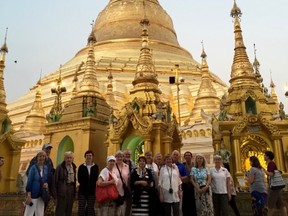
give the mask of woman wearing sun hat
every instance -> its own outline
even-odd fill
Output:
[[[114,169],[116,159],[115,156],[111,155],[107,157],[107,166],[103,169],[101,171],[98,178],[97,185],[101,187],[105,187],[105,186],[113,184],[117,185],[117,177],[115,173],[114,171],[113,173],[113,167]],[[108,216],[114,216],[116,213],[116,203],[113,201],[108,201],[104,203],[102,203],[99,207],[99,211],[100,209],[99,215]],[[112,176],[112,180],[111,178]]]

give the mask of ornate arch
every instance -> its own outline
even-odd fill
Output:
[[[70,151],[74,152],[74,143],[70,136],[68,136],[68,135],[64,137],[61,141],[58,147],[57,154],[57,165],[59,165],[64,159],[64,153],[68,151]]]
[[[264,153],[265,151],[270,149],[271,143],[271,142],[268,138],[263,136],[259,134],[248,134],[242,138],[241,143],[240,149],[241,155],[241,168],[243,172],[247,171],[247,164],[249,167],[249,158],[250,156],[254,156],[258,157],[260,162],[263,167],[266,165],[264,161]],[[247,161],[248,158],[248,163]]]

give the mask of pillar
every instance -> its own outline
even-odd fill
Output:
[[[235,165],[236,173],[235,171],[236,176],[243,176],[243,173],[241,169],[241,162],[240,145],[241,145],[240,140],[240,136],[238,135],[233,135],[233,140],[232,147],[234,154]]]
[[[164,137],[162,144],[164,148],[162,148],[162,153],[164,157],[166,154],[171,154],[172,148],[172,138],[168,137],[166,137],[165,139]]]
[[[284,163],[283,151],[281,143],[281,137],[279,136],[275,136],[271,135],[273,136],[271,137],[273,141],[272,145],[273,149],[274,156],[275,156],[274,160],[276,164],[278,169],[282,171],[286,172],[285,166]]]
[[[150,139],[145,139],[144,142],[144,152],[152,151],[152,143]]]

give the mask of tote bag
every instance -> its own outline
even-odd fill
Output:
[[[103,187],[98,186],[98,184],[96,184],[96,193],[95,191],[96,201],[99,203],[104,203],[109,201],[113,201],[117,199],[118,197],[118,192],[117,188],[115,184],[108,185]],[[109,180],[113,179],[113,178],[109,172]]]
[[[275,170],[274,173],[274,175],[270,177],[270,188],[273,190],[277,190],[281,189],[285,187],[285,183],[282,176],[282,172],[278,170]]]

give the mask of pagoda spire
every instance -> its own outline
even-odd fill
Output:
[[[94,34],[90,35],[88,39],[89,46],[88,55],[86,63],[86,66],[84,74],[83,79],[81,82],[80,87],[79,94],[84,95],[97,95],[102,97],[100,93],[99,92],[99,85],[96,74],[95,56],[94,51],[94,45],[96,41]]]
[[[37,83],[37,90],[35,95],[35,99],[31,109],[29,113],[26,118],[24,123],[20,130],[22,131],[31,132],[39,134],[41,134],[45,133],[45,125],[47,121],[46,120],[45,116],[45,112],[42,105],[42,89],[41,76],[39,80]]]
[[[157,73],[156,75],[155,68],[154,63],[153,63],[151,50],[149,47],[148,33],[149,19],[145,18],[141,20],[140,24],[143,28],[142,33],[142,47],[140,51],[140,55],[136,70],[135,78],[133,82],[132,83],[134,87],[134,89],[143,86],[143,83],[149,83],[150,87],[152,87],[159,93],[161,92],[160,91],[158,87]]]
[[[240,18],[242,14],[242,13],[235,0],[234,0],[234,4],[230,14],[234,19],[234,28],[235,40],[234,57],[232,66],[231,77],[230,82],[232,86],[238,86],[243,85],[244,79],[246,83],[247,84],[251,84],[251,82],[255,82],[255,76],[253,72],[253,68],[250,62],[249,61],[246,51],[246,47],[245,47],[242,34],[242,30],[240,24]]]
[[[91,27],[92,27],[91,32],[87,40],[87,45],[91,44],[89,43],[91,42],[95,44],[97,41],[95,35],[93,31],[94,25],[94,20],[92,20]]]
[[[201,82],[195,102],[194,106],[189,118],[189,121],[185,121],[185,124],[188,124],[189,122],[193,124],[196,122],[204,120],[203,119],[202,115],[203,110],[206,115],[211,115],[217,111],[220,103],[220,99],[217,97],[217,93],[214,87],[213,87],[209,73],[209,67],[207,63],[207,57],[206,53],[204,49],[204,44],[202,41],[202,55],[201,53],[202,62],[201,66],[202,78]]]
[[[261,84],[263,81],[263,79],[260,73],[260,64],[257,58],[256,53],[257,49],[256,51],[256,46],[254,43],[254,59],[253,66],[254,70],[257,83],[259,83],[260,87],[261,85]]]
[[[4,43],[1,48],[0,51],[0,87],[0,113],[7,114],[8,112],[7,110],[6,95],[4,84],[4,78],[5,60],[6,54],[8,53],[8,49],[6,41],[7,41],[7,36],[8,28],[6,28],[5,39],[4,38]]]
[[[273,101],[278,105],[279,103],[277,94],[275,88],[276,87],[273,81],[272,77],[272,73],[270,70],[270,77],[271,81],[270,82],[271,94],[270,94]]]
[[[113,77],[111,69],[112,65],[110,62],[110,66],[108,70],[109,70],[108,81],[109,82],[107,86],[106,100],[109,105],[114,109],[117,109],[117,106],[113,92]]]
[[[207,97],[211,96],[213,97],[217,96],[216,90],[214,88],[211,82],[210,76],[209,73],[209,68],[207,62],[207,56],[205,52],[203,42],[202,43],[202,47],[203,45],[201,57],[202,59],[201,71],[202,73],[202,81],[200,85],[200,87],[198,91],[198,97]]]
[[[8,53],[8,49],[6,41],[7,41],[7,37],[8,29],[7,27],[6,30],[4,42],[0,50],[1,54],[1,55],[0,59],[4,61],[5,62],[6,53]]]
[[[156,113],[157,109],[155,108],[160,101],[160,97],[161,91],[158,85],[159,84],[153,61],[153,57],[151,51],[149,47],[149,40],[148,27],[150,22],[146,17],[145,5],[145,1],[143,1],[144,14],[144,18],[139,22],[142,27],[142,46],[140,50],[140,55],[136,69],[135,77],[132,83],[134,88],[130,92],[130,102],[134,101],[136,98],[140,104],[141,103],[144,107],[142,114],[144,115],[151,116]]]

